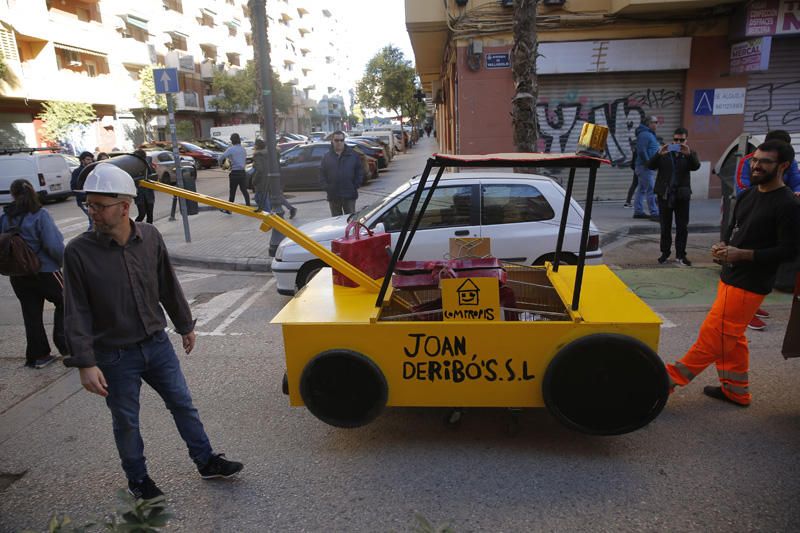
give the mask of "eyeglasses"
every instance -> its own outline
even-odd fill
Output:
[[[682,142],[686,142],[687,138],[681,138],[673,137],[673,142],[682,143]]]
[[[117,202],[109,204],[104,204],[85,202],[84,201],[82,205],[88,210],[94,211],[100,213],[102,213],[106,208],[124,203],[124,201],[119,201],[121,202]]]
[[[751,157],[750,159],[751,163],[753,166],[761,164],[762,165],[767,166],[776,164],[776,161],[772,159]]]

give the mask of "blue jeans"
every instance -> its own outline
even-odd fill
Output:
[[[83,203],[85,200],[85,196],[80,196],[76,195],[75,199],[78,206],[84,213],[87,217],[89,225],[87,229],[91,231],[93,228],[93,221],[91,217],[88,212],[87,208],[84,207]]]
[[[635,194],[634,205],[634,214],[645,214],[644,207],[644,202],[646,197],[650,216],[658,216],[659,212],[656,197],[653,191],[655,181],[656,171],[648,169],[644,166],[637,165],[636,172],[638,179],[638,186]]]
[[[96,350],[97,365],[104,374],[108,384],[106,402],[112,414],[114,437],[123,468],[129,481],[139,481],[147,475],[144,452],[144,446],[139,427],[140,395],[142,379],[159,394],[172,414],[179,433],[187,445],[191,459],[199,466],[205,465],[212,455],[212,448],[193,403],[176,354],[166,332],[160,331],[150,339],[126,349],[106,350]]]

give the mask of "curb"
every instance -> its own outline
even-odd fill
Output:
[[[601,239],[601,246],[606,246],[611,244],[620,239],[630,235],[648,235],[660,233],[660,227],[654,223],[651,225],[638,225],[626,227],[622,227],[602,234]],[[713,233],[721,231],[720,225],[708,224],[701,224],[693,225],[689,224],[688,229],[689,233]]]
[[[172,264],[178,266],[198,267],[199,268],[233,271],[266,272],[271,272],[272,257],[266,260],[262,259],[250,258],[245,260],[233,259],[201,259],[187,255],[170,253],[170,259]]]

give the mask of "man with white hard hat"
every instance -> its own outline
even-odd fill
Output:
[[[149,384],[163,399],[203,479],[234,476],[244,467],[241,463],[228,460],[214,452],[196,410],[174,349],[165,331],[166,321],[161,305],[169,315],[188,355],[195,345],[194,320],[170,261],[162,236],[153,225],[133,222],[129,217],[131,203],[136,194],[136,186],[128,173],[113,164],[103,163],[96,166],[88,175],[83,186],[88,212],[94,223],[94,231],[86,231],[67,244],[64,257],[65,329],[72,356],[64,360],[66,365],[79,368],[82,386],[87,390],[104,397],[112,415],[115,441],[128,482],[129,492],[137,498],[151,499],[163,494],[146,472],[143,441],[139,429],[139,396],[142,380]]]

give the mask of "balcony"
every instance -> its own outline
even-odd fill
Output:
[[[202,111],[203,109],[200,104],[199,95],[195,92],[180,92],[175,94],[175,106],[177,111]]]
[[[115,105],[117,98],[117,87],[112,78],[109,74],[102,74],[94,77],[64,69],[55,71],[51,68],[43,68],[34,64],[22,64],[23,81],[27,98],[33,100],[58,100],[82,102],[96,104]]]
[[[142,42],[129,38],[116,40],[112,53],[118,61],[124,64],[135,65],[150,65],[150,57],[147,43]]]
[[[186,52],[174,50],[166,54],[165,59],[165,66],[169,68],[177,68],[180,72],[195,73],[194,64],[194,57]]]
[[[223,63],[217,63],[211,60],[206,60],[200,64],[200,73],[203,80],[208,81],[212,80],[216,72],[223,72],[225,71]]]

